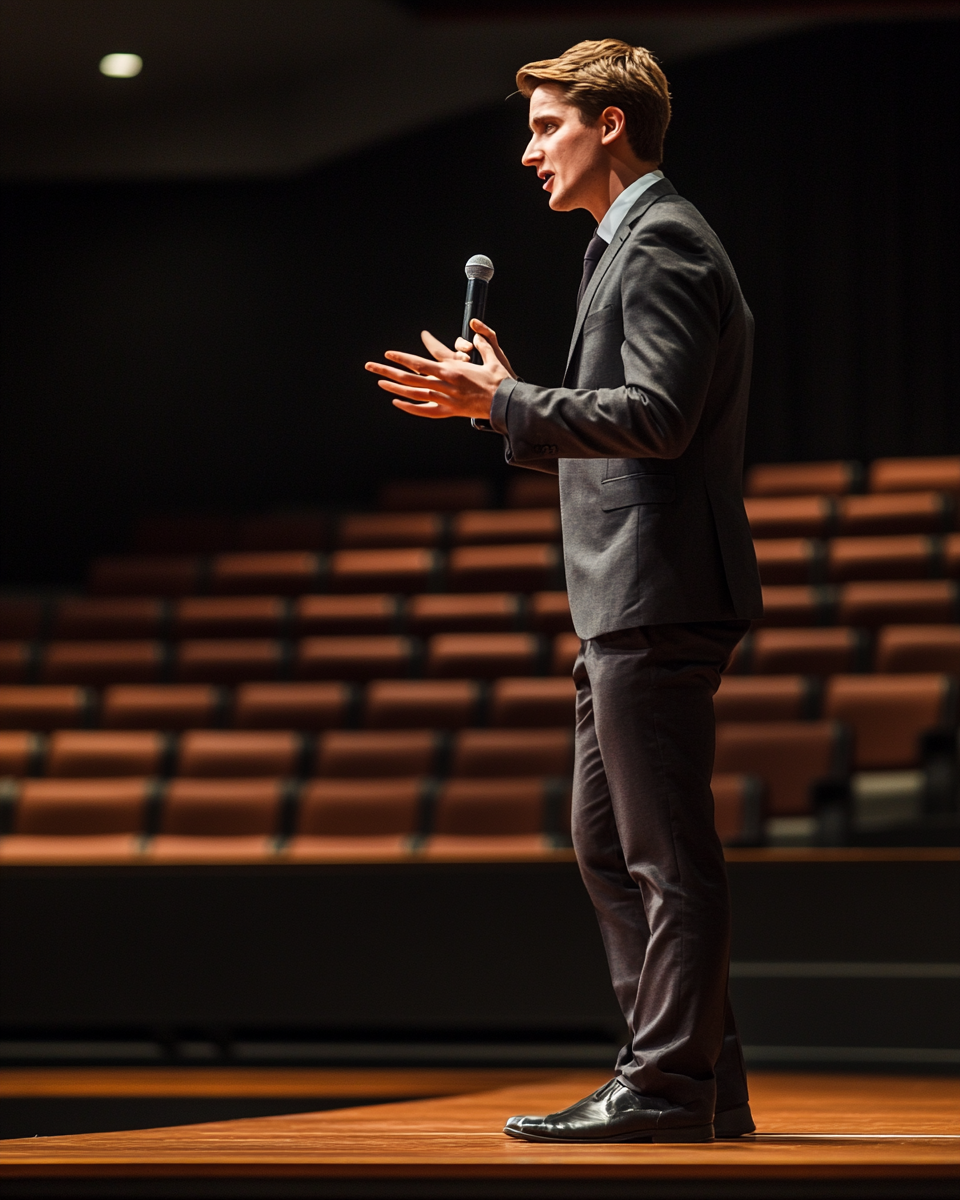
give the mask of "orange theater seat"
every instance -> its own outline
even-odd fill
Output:
[[[948,578],[957,578],[960,574],[960,533],[949,533],[942,540],[942,554],[944,573]]]
[[[548,861],[557,858],[558,849],[552,839],[539,834],[517,835],[452,835],[438,834],[430,837],[416,856],[422,860],[453,863],[474,862],[515,862]]]
[[[190,639],[180,642],[175,648],[174,671],[178,680],[213,683],[225,683],[276,679],[283,673],[286,664],[284,644],[277,639]]]
[[[48,643],[41,661],[39,674],[42,681],[49,683],[104,684],[124,682],[155,682],[165,674],[166,658],[163,643],[156,641],[132,641],[68,641]]]
[[[140,839],[130,834],[55,837],[49,836],[17,835],[0,837],[0,865],[58,865],[71,866],[127,863],[132,864],[141,860]]]
[[[151,556],[108,557],[95,559],[92,565],[89,581],[90,591],[97,595],[164,596],[178,596],[190,594],[200,590],[203,561],[197,556]]]
[[[429,730],[374,731],[370,730],[327,731],[322,737],[319,748],[316,774],[323,777],[375,778],[380,777],[421,777],[435,773],[439,765],[444,741],[442,736]]]
[[[838,532],[845,535],[890,535],[944,532],[952,527],[955,505],[952,497],[943,492],[924,491],[911,493],[847,496],[838,503]]]
[[[295,673],[301,679],[331,679],[364,680],[380,677],[401,677],[413,674],[416,658],[417,644],[409,638],[395,636],[305,637],[298,643],[295,662]]]
[[[845,624],[870,627],[892,623],[944,623],[957,620],[960,615],[957,584],[948,580],[919,580],[915,581],[872,581],[848,583],[841,588],[838,609],[838,620]]]
[[[0,597],[0,639],[34,639],[40,637],[45,631],[49,606],[45,601],[27,597]]]
[[[339,547],[346,549],[396,548],[411,547],[437,547],[444,538],[446,520],[437,512],[396,513],[359,513],[346,515],[340,521],[337,539]]]
[[[238,728],[260,729],[317,730],[338,727],[346,722],[353,700],[353,688],[341,682],[283,683],[248,683],[237,688],[235,700],[234,723]]]
[[[197,513],[149,517],[140,520],[135,537],[136,548],[141,552],[155,554],[213,553],[233,548],[237,538],[237,526],[233,518],[220,514]]]
[[[814,788],[818,783],[846,778],[849,765],[849,741],[844,727],[835,721],[802,721],[798,722],[719,722],[717,726],[717,743],[715,769],[717,774],[733,773],[753,775],[763,780],[767,791],[768,811],[773,816],[803,816],[813,812]]]
[[[306,748],[303,738],[297,733],[289,731],[240,731],[232,730],[202,731],[194,730],[184,734],[180,741],[177,775],[188,777],[288,777],[304,774]]]
[[[270,836],[279,833],[281,806],[285,791],[283,781],[275,779],[181,779],[172,780],[166,788],[160,815],[159,832],[166,835],[207,837],[212,836]]]
[[[755,846],[763,843],[764,793],[763,782],[757,776],[738,774],[715,774],[710,782],[714,801],[715,827],[722,843],[726,846]]]
[[[105,778],[101,779],[27,779],[19,785],[12,832],[20,835],[39,836],[91,836],[111,834],[138,834],[144,831],[147,817],[147,808],[154,790],[153,781],[142,778]]]
[[[425,594],[411,597],[406,608],[407,627],[414,633],[431,634],[449,631],[460,633],[513,631],[521,627],[522,615],[521,597],[511,593],[492,592],[467,594]]]
[[[817,495],[783,497],[759,497],[745,499],[745,507],[752,534],[756,538],[827,537],[833,530],[835,519],[835,502],[831,497]]]
[[[426,675],[437,678],[454,677],[494,678],[501,675],[524,675],[538,673],[542,670],[545,648],[543,641],[537,635],[520,633],[490,633],[454,634],[436,634],[429,642],[426,663]]]
[[[478,723],[482,694],[481,686],[473,680],[384,680],[372,682],[367,688],[364,725],[373,729],[407,728],[418,729],[461,729]]]
[[[209,586],[211,591],[225,594],[238,593],[296,595],[318,590],[322,577],[324,561],[320,554],[307,551],[220,554],[213,558],[210,570]]]
[[[572,631],[573,627],[568,595],[565,591],[554,590],[534,593],[529,599],[528,616],[530,627],[539,632],[551,634]]]
[[[821,675],[869,669],[869,643],[862,631],[845,627],[792,629],[762,627],[745,637],[733,669],[738,674],[790,674]]]
[[[546,729],[466,729],[456,735],[451,760],[451,775],[457,777],[476,777],[541,776],[562,777],[571,774],[573,763],[573,747],[572,730],[550,728]]]
[[[571,675],[577,658],[580,652],[581,644],[579,636],[575,633],[561,633],[554,638],[551,666],[552,674],[558,676],[567,676]]]
[[[960,498],[960,456],[945,457],[876,459],[871,465],[869,471],[869,491],[874,493],[907,492],[930,489],[952,493]]]
[[[878,636],[876,652],[876,671],[888,673],[942,672],[956,677],[960,676],[960,625],[892,625],[881,629]]]
[[[46,750],[46,739],[40,735],[24,731],[0,731],[0,778],[7,777],[16,778],[39,774]]]
[[[772,496],[813,495],[839,496],[858,489],[862,483],[863,473],[859,463],[840,461],[780,464],[757,464],[747,470],[744,492],[747,497]]]
[[[817,679],[798,675],[738,676],[724,675],[714,699],[714,711],[718,721],[793,721],[817,716],[820,688]]]
[[[398,596],[376,593],[353,595],[313,595],[299,597],[294,603],[293,622],[298,635],[341,635],[386,634],[397,631],[400,620],[400,604]]]
[[[547,507],[559,508],[560,501],[559,492],[559,480],[557,476],[544,473],[522,470],[512,473],[507,485],[505,495],[505,506],[509,509]]]
[[[238,539],[240,548],[251,551],[314,551],[326,549],[329,543],[329,521],[325,514],[312,512],[271,513],[242,521]],[[225,545],[216,548],[223,550],[230,548]]]
[[[276,850],[273,838],[262,836],[198,836],[158,835],[150,840],[145,847],[144,858],[149,861],[176,864],[241,864],[270,862],[276,858]]]
[[[836,588],[820,586],[775,585],[762,588],[764,613],[762,620],[764,625],[772,627],[800,627],[832,624],[836,613],[837,593]]]
[[[548,821],[548,792],[542,779],[451,780],[442,786],[437,797],[432,830],[435,834],[461,836],[533,835],[545,833]]]
[[[554,726],[564,727],[574,725],[576,690],[572,678],[499,678],[493,685],[490,701],[490,725],[503,728],[544,728]]]
[[[89,689],[71,686],[0,686],[0,729],[50,730],[60,728],[71,728],[91,724],[95,711],[95,695]]]
[[[20,683],[25,682],[31,677],[34,658],[34,647],[32,643],[21,641],[5,641],[0,643],[0,683]]]
[[[830,580],[839,582],[850,580],[918,579],[931,577],[940,574],[939,540],[922,534],[883,537],[836,537],[829,544],[827,554],[827,569]]]
[[[559,508],[545,508],[468,511],[457,513],[451,520],[451,541],[455,545],[537,542],[560,542],[561,534]]]
[[[46,770],[47,776],[56,778],[126,776],[155,776],[164,774],[169,757],[170,741],[164,734],[154,731],[57,731],[50,736]]]
[[[940,674],[894,674],[866,676],[836,676],[827,681],[824,700],[824,715],[844,722],[853,729],[854,741],[854,765],[861,769],[906,768],[917,766],[921,760],[921,739],[923,734],[956,724],[956,684],[948,676]]]
[[[168,615],[168,603],[158,598],[113,597],[89,598],[72,597],[61,600],[55,610],[51,627],[52,637],[59,639],[119,639],[123,638],[152,639],[164,637]]]
[[[315,779],[306,784],[301,792],[297,830],[299,835],[337,837],[414,835],[422,829],[424,811],[424,785],[419,779]]]
[[[382,510],[397,512],[430,511],[451,512],[468,509],[489,508],[492,500],[492,492],[489,482],[478,478],[457,478],[452,479],[418,480],[398,480],[385,483],[380,489],[379,506]]]
[[[174,638],[214,638],[279,637],[285,632],[288,622],[290,606],[288,601],[280,597],[268,596],[234,596],[212,597],[203,596],[180,599],[174,606],[172,629]]]
[[[755,541],[756,556],[761,580],[764,586],[775,585],[799,585],[819,582],[823,574],[825,549],[823,542],[807,538],[766,538]]]
[[[128,729],[180,730],[222,724],[227,705],[227,696],[221,688],[202,685],[118,685],[110,687],[103,693],[102,724],[105,728]]]
[[[436,589],[440,579],[443,557],[438,551],[426,548],[402,549],[338,550],[331,557],[329,586],[332,592],[342,593],[363,592],[393,592],[405,594]]]
[[[449,554],[447,571],[450,590],[459,592],[480,591],[508,591],[531,592],[562,587],[562,562],[559,547],[553,544],[528,543],[517,545],[476,545],[455,547]]]
[[[362,836],[321,836],[301,835],[296,837],[284,848],[283,855],[284,861],[312,863],[397,862],[407,860],[412,856],[411,841],[406,835]]]

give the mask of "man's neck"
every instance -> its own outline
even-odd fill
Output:
[[[649,172],[658,169],[658,164],[635,159],[626,160],[617,158],[612,160],[606,177],[604,189],[599,189],[594,201],[588,208],[598,225],[617,198],[630,186]]]

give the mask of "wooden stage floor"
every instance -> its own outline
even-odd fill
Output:
[[[12,1140],[0,1143],[0,1177],[5,1197],[133,1196],[166,1197],[562,1197],[571,1200],[592,1197],[819,1197],[945,1197],[960,1194],[960,1083],[957,1079],[761,1073],[752,1076],[752,1101],[759,1134],[751,1138],[703,1145],[611,1145],[591,1147],[523,1143],[502,1136],[502,1121],[512,1113],[556,1111],[599,1085],[604,1077],[594,1072],[551,1073],[540,1081],[463,1095],[324,1112],[137,1131]]]

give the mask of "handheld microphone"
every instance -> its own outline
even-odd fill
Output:
[[[461,337],[472,344],[474,335],[469,323],[474,319],[484,320],[488,288],[488,284],[494,273],[494,268],[490,259],[483,255],[474,255],[465,264],[465,273],[468,279],[464,309]],[[474,346],[470,354],[470,361],[477,364],[483,362],[479,352]]]

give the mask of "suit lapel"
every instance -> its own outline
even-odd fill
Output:
[[[676,190],[667,179],[662,179],[646,190],[629,210],[597,265],[579,306],[565,370],[569,369],[583,326],[594,296],[604,275],[614,260],[621,247],[629,237],[635,224],[653,203],[665,195],[676,194]]]

